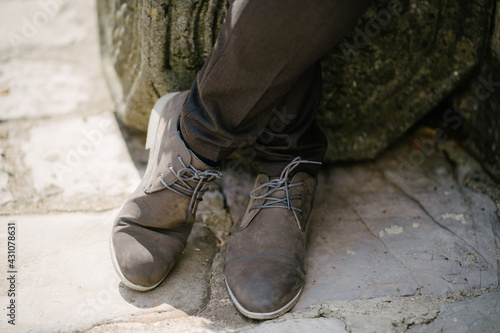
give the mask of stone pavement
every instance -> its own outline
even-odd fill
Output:
[[[0,249],[4,249],[0,279],[0,332],[27,332],[81,331],[98,332],[220,332],[224,331],[287,332],[499,332],[500,190],[471,157],[450,140],[437,147],[415,148],[404,140],[372,162],[326,166],[322,169],[309,236],[308,273],[304,294],[292,312],[272,321],[260,322],[246,319],[235,310],[225,290],[222,272],[225,244],[233,221],[238,218],[251,186],[252,172],[236,158],[226,166],[224,179],[213,186],[200,207],[195,228],[182,259],[165,282],[149,293],[132,292],[120,283],[111,266],[108,248],[108,235],[113,217],[124,200],[140,180],[148,156],[143,149],[144,135],[131,133],[120,127],[114,116],[114,106],[101,73],[94,4],[92,0],[57,2],[52,13],[42,5],[50,2],[3,0],[0,4]],[[8,325],[7,308],[10,301],[7,260],[7,223],[16,223],[16,326]],[[11,46],[12,32],[23,38],[16,51]]]

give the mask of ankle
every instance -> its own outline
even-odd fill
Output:
[[[217,162],[209,159],[199,154],[192,149],[190,147],[187,142],[184,138],[184,136],[180,127],[180,126],[179,122],[177,125],[177,129],[180,137],[181,139],[189,150],[190,150],[195,154],[197,158],[205,164],[211,167],[215,168],[219,166],[220,165],[220,161]]]

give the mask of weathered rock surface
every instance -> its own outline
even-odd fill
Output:
[[[211,265],[216,249],[215,239],[208,229],[196,223],[181,262],[175,266],[166,282],[152,292],[144,293],[131,290],[122,284],[113,269],[109,252],[109,236],[110,224],[118,211],[114,210],[103,213],[76,213],[37,215],[0,216],[0,225],[4,226],[9,222],[16,222],[18,230],[17,235],[17,297],[18,315],[16,328],[18,332],[36,331],[41,332],[66,331],[64,332],[81,331],[103,322],[129,322],[137,319],[144,323],[164,320],[169,318],[197,314],[205,305],[210,292],[207,282],[211,273]],[[4,291],[8,290],[8,281],[3,278],[0,282],[0,290]],[[6,247],[6,234],[3,230],[0,234],[0,244]],[[4,319],[0,324],[0,329],[4,332],[10,331]],[[8,304],[7,291],[0,298],[3,304]]]
[[[453,110],[452,116],[456,119],[453,124],[458,130],[462,122],[469,137],[467,145],[474,153],[488,172],[500,183],[500,1],[497,1],[495,19],[490,47],[484,60],[469,82],[460,90],[455,93],[453,100],[455,106]]]
[[[2,214],[26,214],[31,212],[70,211],[89,209],[100,211],[118,207],[136,187],[140,179],[127,151],[115,119],[111,113],[89,116],[75,115],[54,119],[20,123],[8,122],[0,125],[0,134],[6,138],[0,144],[3,148],[5,161],[1,164],[0,169],[11,175],[9,183],[5,187],[10,195],[4,194]]]
[[[312,333],[330,332],[331,333],[345,333],[349,332],[345,328],[345,324],[341,321],[337,319],[325,318],[318,318],[316,319],[299,319],[284,321],[265,323],[250,330],[243,331],[249,333],[272,333],[279,332],[300,333],[306,331]]]
[[[324,101],[318,118],[328,137],[330,143],[326,160],[347,160],[373,158],[434,107],[472,73],[472,69],[481,62],[490,39],[489,33],[493,15],[493,0],[456,1],[406,0],[376,0],[354,29],[324,58]],[[226,1],[175,1],[107,0],[98,2],[102,50],[108,79],[120,108],[121,117],[128,126],[145,130],[150,109],[158,97],[168,92],[189,88],[196,72],[202,65],[214,42],[226,9]]]
[[[225,15],[225,1],[216,0],[204,1],[189,0],[185,1],[172,1],[112,0],[110,1],[98,1],[99,24],[105,71],[113,93],[118,104],[121,117],[128,126],[145,130],[150,111],[158,97],[169,92],[190,88],[194,77],[215,42],[219,26]]]
[[[373,157],[402,135],[410,126],[435,107],[466,78],[470,75],[475,66],[482,62],[485,48],[488,44],[493,1],[400,1],[401,13],[391,15],[386,25],[378,31],[371,22],[380,22],[384,12],[391,11],[391,1],[377,1],[356,26],[365,33],[369,41],[367,46],[352,54],[352,62],[348,65],[338,46],[324,61],[324,90],[325,98],[322,110],[318,117],[329,138],[328,160],[359,159]],[[354,31],[343,40],[352,47],[356,46],[356,38],[361,34]]]
[[[301,318],[336,318],[344,321],[347,332],[362,333],[385,332],[397,333],[410,332],[413,328],[418,332],[456,332],[446,326],[439,325],[433,326],[433,321],[441,322],[445,318],[453,319],[449,316],[452,312],[448,310],[446,315],[440,317],[440,311],[451,308],[461,309],[463,313],[467,312],[472,313],[478,310],[493,313],[498,306],[499,287],[467,291],[451,292],[438,296],[385,297],[366,300],[336,301],[329,301],[314,305],[306,309],[287,314],[272,322],[291,321]],[[484,326],[462,326],[458,332],[464,331],[477,333],[498,331],[496,315],[484,320]],[[461,320],[461,324],[474,324],[473,320]],[[484,318],[481,314],[475,318]],[[480,297],[486,294],[486,298]]]
[[[450,140],[437,147],[431,146],[422,151],[404,143],[384,153],[373,162],[324,168],[319,177],[314,209],[311,221],[306,263],[308,272],[304,292],[293,311],[298,311],[321,301],[338,300],[367,299],[387,296],[440,295],[449,291],[476,289],[499,285],[499,258],[500,231],[497,206],[490,196],[472,190],[463,184],[477,168],[469,159],[449,155],[467,155]],[[233,219],[237,220],[245,207],[246,199],[252,186],[252,176],[243,173],[245,166],[227,173],[223,180],[225,196]],[[496,193],[496,185],[484,182],[484,186]],[[476,184],[483,178],[477,177]]]
[[[427,325],[416,326],[408,331],[412,333],[439,332],[453,332],[457,333],[480,332],[493,332],[500,329],[498,326],[498,315],[500,312],[500,292],[482,295],[474,299],[468,299],[462,302],[455,304],[444,304],[439,310],[437,318]]]

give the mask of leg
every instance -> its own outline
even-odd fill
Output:
[[[345,35],[368,5],[371,0],[313,0],[309,1],[291,0],[274,1],[264,0],[236,0],[230,8],[226,19],[221,28],[216,44],[196,79],[182,111],[180,127],[187,145],[197,153],[213,161],[220,161],[234,150],[254,143],[263,129],[268,126],[273,114],[272,110],[285,101],[288,113],[293,114],[306,113],[289,126],[296,129],[311,123],[321,94],[317,76],[319,59]],[[301,141],[294,138],[289,143],[300,145]],[[302,150],[292,146],[291,150]],[[300,81],[304,76],[306,82]]]
[[[321,68],[319,61],[304,73],[280,102],[277,107],[273,108],[271,120],[249,149],[239,150],[248,157],[256,171],[271,176],[279,176],[281,172],[296,156],[301,156],[304,160],[318,161],[322,160],[326,149],[327,143],[325,136],[314,120],[320,102],[322,91]],[[300,164],[294,171],[305,171],[312,175],[316,175],[319,169],[319,164]]]

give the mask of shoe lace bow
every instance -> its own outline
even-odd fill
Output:
[[[169,166],[169,170],[177,179],[170,185],[163,180],[162,174],[159,175],[159,180],[162,185],[171,190],[185,197],[190,198],[190,202],[187,210],[186,221],[191,214],[194,213],[194,209],[197,203],[202,200],[203,194],[208,190],[208,186],[206,186],[217,178],[222,178],[222,173],[216,169],[199,170],[192,165],[187,166],[179,154],[178,158],[182,166],[177,172],[172,166]]]
[[[302,209],[293,205],[292,200],[302,199],[301,195],[292,196],[290,192],[290,188],[303,185],[303,181],[292,183],[289,177],[290,173],[299,165],[303,163],[314,164],[322,164],[320,162],[304,160],[299,156],[292,160],[283,170],[279,178],[273,179],[260,185],[251,191],[250,196],[253,199],[264,199],[264,203],[257,205],[251,207],[249,211],[256,209],[267,208],[285,208],[289,210],[294,210],[302,213]],[[277,191],[285,191],[285,197],[281,198],[272,196]],[[263,188],[267,188],[267,192],[263,194],[258,194]]]

